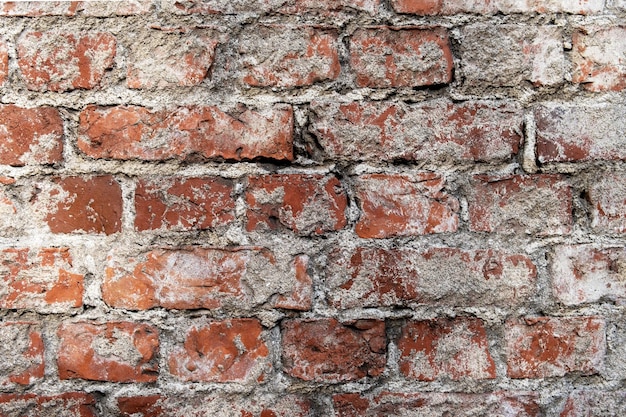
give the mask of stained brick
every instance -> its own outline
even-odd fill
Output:
[[[540,236],[570,234],[572,224],[572,190],[561,175],[542,174],[523,176],[518,175],[510,176],[475,176],[468,198],[469,206],[470,229],[474,231],[503,233],[508,234],[535,234]]]
[[[318,319],[314,320],[289,320],[282,323],[282,354],[284,371],[291,376],[307,381],[328,382],[340,382],[356,380],[366,377],[376,377],[382,374],[385,367],[386,345],[385,326],[384,322],[375,320],[359,320],[352,322],[339,323],[336,319]]]
[[[443,29],[404,29],[387,27],[357,29],[350,40],[350,61],[352,68],[356,74],[356,84],[360,87],[415,87],[449,83],[452,79],[453,63],[447,32]]]
[[[164,88],[176,86],[186,87],[199,85],[205,78],[213,62],[216,48],[219,42],[208,35],[189,33],[180,33],[155,30],[136,40],[131,46],[129,60],[127,68],[127,87],[134,89]]]
[[[229,224],[235,219],[235,201],[233,197],[233,185],[232,181],[216,177],[190,178],[171,177],[166,179],[162,177],[153,179],[143,179],[138,182],[135,194],[135,228],[140,231],[159,229],[188,230],[202,230]]]
[[[151,325],[126,322],[111,322],[100,324],[83,322],[62,324],[57,333],[59,340],[59,345],[57,362],[60,379],[80,379],[126,383],[135,382],[153,382],[157,380],[158,368],[157,356],[159,348],[159,339],[157,329]]]
[[[596,248],[590,245],[564,245],[555,248],[551,261],[552,289],[555,295],[561,302],[567,305],[575,305],[594,302],[604,299],[621,301],[626,300],[626,248]]]
[[[31,322],[5,322],[0,325],[0,340],[2,340],[2,344],[0,344],[0,354],[2,358],[2,362],[0,362],[0,386],[28,385],[40,380],[44,377],[44,346],[41,329],[38,324]]]
[[[177,344],[169,355],[169,371],[179,379],[185,381],[224,382],[243,382],[260,381],[264,378],[264,374],[271,366],[269,359],[269,351],[264,339],[263,330],[259,321],[255,319],[234,319],[222,321],[215,321],[204,324],[192,325],[186,332],[184,344]]]
[[[495,363],[488,349],[489,344],[484,326],[481,320],[468,318],[459,318],[455,319],[440,319],[424,321],[407,322],[402,328],[402,332],[398,341],[398,347],[400,354],[399,362],[400,372],[406,377],[423,381],[432,381],[442,378],[449,378],[453,380],[476,379],[492,379],[496,377]]]
[[[6,43],[0,38],[0,88],[8,78],[9,72],[9,65],[8,67],[9,62],[8,51]]]
[[[23,394],[0,394],[0,414],[9,417],[17,416],[30,417],[58,416],[69,417],[97,417],[96,408],[96,398],[91,394],[80,392],[72,392],[53,395],[38,395],[29,393]]]
[[[105,107],[89,106],[80,115],[78,146],[82,152],[93,158],[107,158],[124,160],[137,159],[154,161],[172,159],[186,160],[196,158],[221,158],[233,160],[245,160],[259,158],[268,158],[278,160],[293,160],[293,112],[291,107],[286,105],[275,105],[259,111],[255,111],[244,108],[230,114],[212,106],[190,107],[151,111],[143,107],[133,106]]]
[[[626,27],[609,27],[603,26],[582,31],[578,31],[573,34],[573,51],[572,58],[574,65],[574,70],[572,81],[576,83],[581,83],[584,88],[591,91],[621,91],[626,89],[626,64],[624,58],[626,54]]]
[[[416,413],[426,416],[443,417],[450,415],[468,417],[497,416],[538,417],[542,414],[535,394],[523,393],[512,393],[501,391],[485,394],[433,393],[405,393],[383,392],[377,395],[345,394],[337,394],[333,396],[334,417],[352,417],[369,416],[373,417],[406,416]]]
[[[15,166],[21,166],[35,164],[52,164],[61,162],[63,147],[63,121],[58,111],[51,107],[24,108],[13,105],[0,105],[0,164]]]
[[[523,116],[520,107],[510,102],[470,102],[459,104],[441,100],[411,105],[399,102],[355,102],[344,104],[327,101],[312,102],[312,121],[310,129],[321,145],[328,160],[344,159],[351,161],[439,160],[472,161],[502,161],[510,158],[518,153],[522,139],[521,130]]]
[[[606,348],[605,335],[605,323],[603,319],[596,317],[574,317],[564,318],[538,317],[508,321],[506,326],[505,333],[507,361],[507,375],[512,378],[542,378],[562,376],[572,372],[579,372],[585,375],[596,374],[602,367]]]
[[[250,309],[264,305],[280,308],[306,310],[311,306],[312,288],[311,279],[307,273],[308,257],[302,254],[286,262],[282,258],[278,259],[271,251],[257,247],[226,249],[194,248],[155,249],[134,258],[117,252],[110,254],[102,288],[103,299],[110,306],[135,310],[142,310],[158,307],[173,309],[200,309],[234,308]]]
[[[72,264],[72,257],[68,248],[50,248],[34,249],[23,248],[19,249],[5,249],[0,252],[0,308],[21,309],[30,309],[45,312],[64,312],[69,308],[82,306],[84,286],[84,276],[76,271]]]
[[[240,41],[239,52],[242,58],[243,72],[243,82],[251,86],[264,87],[274,86],[279,87],[288,87],[307,86],[319,82],[337,79],[340,72],[340,66],[337,48],[337,35],[334,29],[315,28],[311,26],[292,27],[279,25],[256,27],[252,30],[244,33]]]
[[[626,106],[601,104],[593,105],[577,105],[554,104],[540,106],[535,109],[537,154],[539,162],[572,162],[598,160],[626,160],[626,121],[623,116],[626,112]]]
[[[345,212],[347,205],[347,199],[346,194],[337,178],[333,176],[296,174],[278,174],[249,177],[245,198],[248,206],[246,227],[248,231],[269,229],[270,230],[288,229],[300,234],[321,234],[325,232],[342,229],[347,223]]]
[[[441,175],[434,173],[422,172],[411,176],[396,174],[378,174],[364,175],[358,178],[356,185],[356,194],[362,213],[355,229],[359,236],[365,238],[383,238],[397,236],[410,236],[437,233],[453,232],[457,230],[459,221],[457,213],[459,209],[458,200],[444,192],[445,180]]]
[[[63,92],[76,89],[92,89],[100,86],[106,70],[112,67],[116,51],[116,39],[110,33],[90,33],[82,34],[47,32],[27,32],[20,37],[17,44],[18,64],[22,78],[28,89],[36,91],[48,91]]]
[[[596,176],[588,188],[588,198],[591,208],[592,227],[597,231],[613,233],[626,233],[626,174],[620,173],[610,173]]]
[[[417,304],[463,306],[501,306],[506,307],[518,305],[527,300],[535,291],[537,269],[526,255],[511,254],[490,250],[467,251],[454,248],[433,248],[423,251],[412,249],[385,249],[373,247],[358,247],[352,250],[337,249],[330,252],[326,269],[327,297],[333,306],[343,309],[359,307],[408,306]]]
[[[561,29],[554,26],[533,26],[509,24],[495,26],[484,24],[478,24],[465,27],[462,31],[461,50],[462,72],[467,86],[501,87],[511,87],[524,85],[525,81],[537,86],[548,86],[560,84],[564,80],[565,62]]]

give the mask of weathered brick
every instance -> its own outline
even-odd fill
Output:
[[[0,308],[15,309],[30,309],[45,312],[65,312],[69,308],[82,306],[84,276],[76,271],[72,264],[72,257],[68,248],[53,248],[33,249],[23,248],[21,249],[5,249],[0,252]]]
[[[313,14],[325,16],[332,16],[340,12],[353,11],[363,11],[373,15],[379,7],[380,0],[250,0],[234,2],[230,0],[162,0],[161,5],[163,9],[175,14],[201,14],[205,15],[224,14],[253,13],[257,14],[275,12],[287,15],[294,15]]]
[[[466,86],[503,87],[521,86],[525,82],[529,82],[536,86],[547,86],[559,84],[563,81],[565,68],[562,33],[560,28],[553,26],[534,26],[510,24],[497,25],[477,24],[464,27],[462,31],[461,46],[462,71]]]
[[[121,16],[144,15],[150,13],[153,9],[153,0],[128,0],[122,1],[92,0],[80,2],[79,11],[86,16],[104,17],[113,16]]]
[[[80,115],[78,146],[81,151],[93,158],[98,158],[154,160],[208,158],[222,158],[232,160],[246,160],[258,158],[268,158],[278,160],[293,160],[293,112],[290,105],[275,105],[257,112],[242,107],[236,112],[227,113],[213,106],[189,107],[151,111],[143,107],[133,106],[105,107],[89,106]]]
[[[459,209],[459,204],[457,199],[443,191],[445,184],[444,178],[440,174],[425,172],[421,172],[414,175],[386,174],[378,174],[364,175],[358,178],[356,185],[356,194],[362,213],[355,229],[357,234],[363,238],[384,238],[396,236],[408,236],[438,233],[453,232],[457,230],[459,221],[457,213]]]
[[[119,417],[185,417],[208,416],[231,417],[312,417],[313,413],[309,399],[297,395],[283,394],[275,396],[255,394],[253,398],[246,398],[242,396],[229,397],[203,394],[194,396],[166,396],[156,395],[137,397],[118,397],[117,403],[121,413]]]
[[[337,32],[333,29],[326,29],[309,26],[292,27],[280,25],[266,26],[257,26],[252,30],[245,32],[240,40],[239,52],[242,56],[243,74],[243,82],[251,86],[264,87],[288,87],[307,86],[319,82],[337,79],[340,72],[340,66],[337,48]]]
[[[233,197],[233,181],[215,177],[191,178],[170,177],[166,178],[160,177],[151,179],[139,179],[135,193],[135,229],[141,231],[159,229],[186,230],[201,230],[229,224],[235,219],[235,201]]]
[[[626,301],[626,249],[617,247],[600,249],[589,245],[564,245],[555,248],[551,261],[552,289],[559,301],[567,305],[575,305],[594,302],[604,299],[620,301]]]
[[[25,385],[31,384],[44,377],[44,347],[41,330],[38,324],[30,322],[5,322],[0,325],[0,353],[2,360],[0,363],[0,386],[4,387],[16,384]]]
[[[377,377],[384,372],[386,357],[386,346],[385,323],[377,320],[362,320],[340,323],[335,319],[301,320],[287,320],[282,323],[282,354],[284,371],[291,376],[308,381],[327,382],[340,382],[356,380],[366,377]]]
[[[576,317],[562,318],[539,317],[507,321],[505,332],[507,363],[507,375],[512,378],[542,378],[562,376],[572,372],[579,372],[585,375],[595,374],[602,368],[605,352],[605,323],[603,319],[596,317]]]
[[[540,236],[569,234],[572,226],[572,190],[561,175],[540,174],[536,175],[491,176],[479,175],[474,177],[468,198],[469,206],[470,230],[484,232],[532,234]]]
[[[93,89],[100,85],[106,70],[112,67],[116,51],[116,38],[108,33],[87,33],[83,34],[48,32],[28,32],[19,37],[17,45],[18,65],[22,77],[28,89],[36,91],[48,91],[63,92],[76,89]]]
[[[89,380],[127,383],[134,382],[156,382],[158,371],[157,355],[159,348],[158,330],[151,325],[127,322],[109,322],[102,324],[83,322],[62,324],[58,330],[59,344],[57,362],[60,379],[73,379],[77,378]]]
[[[526,0],[479,0],[475,1],[459,0],[392,0],[391,4],[394,10],[401,13],[424,15],[450,15],[462,13],[470,13],[491,15],[499,12],[507,14],[512,13],[557,13],[586,14],[599,13],[603,11],[605,0],[550,0],[546,1]]]
[[[573,34],[573,49],[572,58],[574,65],[574,70],[572,81],[576,83],[581,83],[584,88],[591,91],[621,91],[626,89],[626,27],[609,27],[604,26],[583,31],[578,31]]]
[[[337,394],[333,396],[334,417],[359,417],[363,416],[374,417],[408,416],[413,415],[432,417],[445,417],[449,416],[470,417],[497,416],[540,417],[540,408],[535,394],[497,391],[492,393],[484,394],[432,393],[403,393],[383,392],[377,395],[345,394]]]
[[[398,341],[398,347],[400,354],[399,362],[400,372],[406,377],[423,381],[432,381],[442,378],[449,378],[453,380],[474,379],[492,379],[496,377],[495,363],[488,349],[488,342],[485,329],[482,320],[470,318],[457,318],[455,319],[442,319],[408,322],[402,327],[402,331]]]
[[[26,16],[30,17],[47,16],[53,16],[57,15],[64,16],[71,16],[75,15],[78,8],[82,2],[78,1],[4,1],[0,2],[0,16]]]
[[[69,233],[82,231],[88,233],[104,233],[108,235],[119,232],[121,228],[122,202],[121,187],[113,177],[108,175],[90,177],[56,177],[49,181],[43,181],[37,184],[38,191],[44,190],[34,198],[42,204],[44,208],[37,208],[45,217],[45,221],[53,233]]]
[[[246,229],[250,231],[267,229],[271,230],[284,229],[289,229],[299,234],[321,234],[325,232],[342,229],[347,223],[345,212],[347,205],[347,199],[346,194],[337,178],[333,176],[297,174],[277,174],[250,177],[245,197],[248,208]]]
[[[241,382],[262,381],[266,372],[271,366],[269,359],[269,351],[264,339],[263,330],[259,321],[255,319],[232,319],[221,321],[215,321],[191,326],[186,332],[184,343],[176,345],[169,355],[169,371],[179,379],[185,381],[224,382]]]
[[[603,231],[611,233],[626,233],[626,174],[622,173],[610,173],[596,176],[588,188],[588,198],[591,208],[592,227],[597,231]]]
[[[18,416],[21,417],[37,417],[52,416],[75,417],[97,417],[96,406],[96,400],[92,394],[81,392],[72,392],[55,395],[51,395],[47,396],[28,393],[24,394],[0,394],[0,415],[10,417]]]
[[[626,121],[623,116],[626,112],[626,106],[601,104],[593,105],[577,105],[554,104],[538,106],[535,110],[537,155],[539,162],[571,162],[597,160],[626,160]]]
[[[0,88],[8,78],[9,72],[9,62],[8,51],[6,43],[0,38]]]
[[[577,390],[570,394],[559,417],[608,417],[622,415],[626,414],[626,391],[588,390]]]
[[[326,271],[327,297],[332,306],[343,309],[388,306],[408,306],[417,304],[463,306],[516,306],[527,300],[535,291],[537,271],[532,262],[527,256],[519,254],[509,254],[492,250],[467,251],[454,248],[431,248],[425,251],[405,248],[399,249],[387,249],[372,247],[358,247],[352,250],[338,249],[331,252],[328,258]]]
[[[215,52],[218,41],[209,36],[192,32],[188,33],[180,33],[169,31],[153,30],[131,44],[127,73],[126,83],[129,88],[137,89],[164,88],[176,86],[186,87],[199,85],[206,77],[209,69],[213,63]]]
[[[63,121],[58,111],[51,107],[24,108],[9,104],[10,105],[0,105],[0,164],[15,166],[23,166],[29,164],[52,164],[61,162],[63,147]]]
[[[430,29],[408,29],[389,27],[357,29],[350,40],[351,65],[356,75],[356,84],[360,87],[415,87],[449,83],[452,79],[453,59],[446,30],[438,28]]]
[[[104,301],[111,306],[133,310],[142,310],[158,307],[173,309],[197,309],[238,308],[247,310],[265,305],[272,307],[307,311],[311,307],[312,281],[307,273],[308,257],[304,254],[287,261],[278,258],[269,250],[257,247],[228,249],[192,248],[179,249],[155,249],[136,257],[130,257],[126,254],[115,252],[109,255],[102,291]]]
[[[509,159],[518,153],[522,139],[521,131],[523,115],[519,106],[510,102],[469,102],[458,104],[442,100],[410,105],[399,102],[356,102],[341,104],[334,101],[320,101],[312,103],[310,132],[314,134],[324,151],[326,158],[330,160],[343,159],[353,161],[439,160],[472,161],[501,161]]]

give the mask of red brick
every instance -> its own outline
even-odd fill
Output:
[[[572,59],[574,66],[574,72],[572,78],[573,83],[581,83],[585,89],[596,92],[603,91],[621,91],[626,89],[626,65],[623,58],[626,54],[626,27],[610,27],[603,26],[595,28],[588,28],[588,30],[574,32],[572,39],[573,43]]]
[[[327,382],[342,382],[380,376],[384,371],[386,359],[386,346],[385,323],[377,320],[362,320],[340,323],[335,319],[301,320],[288,320],[283,322],[282,329],[283,368],[285,372],[291,376],[308,381]]]
[[[58,330],[59,344],[57,361],[60,379],[82,379],[100,381],[128,383],[133,382],[155,382],[157,378],[158,368],[157,356],[159,348],[158,330],[151,325],[125,322],[110,322],[102,324],[79,322],[62,324]]]
[[[452,81],[453,59],[446,30],[438,28],[432,29],[405,29],[389,27],[358,29],[353,35],[350,42],[351,64],[352,68],[356,74],[356,84],[360,87],[413,87],[446,84]]]
[[[26,16],[30,17],[47,16],[54,16],[58,15],[63,16],[71,16],[75,15],[77,10],[80,5],[81,1],[3,1],[0,5],[0,16]]]
[[[28,385],[40,380],[44,377],[44,347],[41,330],[39,325],[35,323],[23,322],[7,322],[0,324],[0,340],[4,341],[0,347],[0,352],[2,359],[0,363],[0,386],[4,387],[16,384],[24,385]]]
[[[588,189],[588,197],[591,208],[592,227],[597,231],[602,231],[610,233],[626,233],[626,174],[622,173],[607,173],[609,174],[595,176],[591,184]]]
[[[422,172],[411,176],[396,174],[378,174],[364,175],[358,178],[356,185],[356,194],[362,213],[355,229],[357,234],[363,238],[384,238],[398,236],[412,236],[436,233],[455,232],[458,227],[458,216],[459,204],[457,199],[444,192],[445,180],[441,175],[427,172]]]
[[[590,303],[605,299],[622,302],[626,300],[626,248],[607,248],[601,249],[588,245],[565,245],[556,247],[551,258],[551,270],[553,292],[559,301],[567,305],[576,305],[584,303]]]
[[[269,359],[269,351],[264,339],[263,330],[259,321],[255,319],[233,319],[221,321],[215,321],[204,324],[193,325],[186,331],[184,343],[176,345],[169,355],[169,371],[179,379],[185,381],[222,382],[241,382],[262,381],[265,373],[271,366]]]
[[[251,13],[262,14],[275,12],[287,15],[296,15],[313,14],[325,16],[333,16],[340,12],[355,11],[363,11],[373,15],[377,10],[380,4],[380,0],[290,0],[277,2],[270,0],[251,0],[234,2],[230,0],[162,0],[162,8],[170,13],[179,14],[201,14],[205,15],[226,14]]]
[[[574,372],[579,372],[585,375],[595,374],[602,368],[606,346],[605,337],[605,323],[603,319],[596,317],[577,317],[563,318],[537,317],[508,321],[505,330],[507,362],[507,375],[512,378],[542,378],[562,376]]]
[[[262,417],[313,417],[313,411],[309,400],[301,396],[289,394],[280,394],[275,396],[255,394],[249,398],[241,396],[234,396],[230,397],[201,394],[193,396],[168,396],[155,395],[140,397],[118,397],[118,407],[121,413],[119,417],[186,417],[195,416]]]
[[[557,0],[547,1],[525,0],[480,0],[476,1],[458,0],[392,0],[391,4],[395,12],[422,15],[450,15],[463,13],[484,14],[490,15],[500,12],[505,14],[518,13],[556,13],[587,14],[603,12],[604,0]]]
[[[141,231],[159,229],[188,230],[202,230],[229,224],[235,219],[235,201],[233,197],[233,185],[232,181],[216,177],[194,178],[162,178],[144,179],[139,180],[135,194],[135,229]]]
[[[116,51],[116,39],[110,33],[92,33],[82,34],[47,32],[27,32],[19,38],[17,45],[18,65],[23,79],[28,89],[38,91],[48,91],[62,92],[77,89],[92,89],[100,86],[106,70],[112,67]]]
[[[119,232],[121,228],[122,202],[121,187],[112,176],[108,175],[90,177],[75,177],[55,178],[50,182],[42,182],[36,186],[49,188],[36,197],[37,201],[45,205],[44,212],[46,222],[53,233],[69,233],[81,231],[88,233],[104,233],[108,235]]]
[[[541,174],[537,175],[490,176],[480,175],[474,177],[468,198],[469,206],[470,229],[473,231],[512,234],[535,234],[540,236],[570,234],[572,225],[572,195],[571,188],[560,175]]]
[[[141,310],[159,307],[170,309],[207,309],[230,308],[250,309],[267,305],[271,307],[300,310],[307,310],[311,307],[312,281],[307,273],[308,257],[304,255],[297,256],[289,262],[285,262],[266,249],[255,247],[228,249],[216,249],[191,247],[179,249],[155,249],[133,258],[125,254],[113,253],[109,256],[102,291],[103,300],[112,307]]]
[[[178,33],[170,31],[160,31],[154,30],[134,42],[130,48],[126,83],[129,88],[136,89],[164,88],[177,86],[182,87],[198,86],[205,78],[214,60],[215,52],[218,41],[206,35],[191,33]]]
[[[23,166],[27,164],[54,164],[62,161],[63,141],[63,121],[59,113],[56,109],[48,107],[28,108],[23,108],[13,105],[0,105],[0,164],[15,166]]]
[[[523,115],[519,106],[510,102],[469,102],[458,104],[442,100],[411,105],[392,102],[356,102],[341,104],[334,101],[313,102],[311,108],[312,114],[310,130],[322,147],[328,160],[343,159],[353,161],[439,160],[474,161],[486,161],[490,162],[507,160],[518,153],[522,139],[521,131]]]
[[[319,82],[336,79],[340,72],[340,66],[337,48],[337,34],[335,30],[315,28],[311,26],[304,26],[292,27],[280,25],[255,27],[253,31],[246,32],[240,41],[239,52],[242,56],[244,73],[243,82],[251,86],[260,87],[288,87],[307,86]]]
[[[579,390],[571,393],[566,402],[560,416],[561,417],[619,416],[626,414],[626,391],[588,390]]]
[[[422,381],[432,381],[442,378],[449,378],[453,380],[476,379],[492,379],[496,377],[495,363],[490,354],[485,328],[481,320],[470,318],[457,318],[455,319],[439,319],[424,321],[407,322],[402,328],[402,332],[398,341],[398,347],[400,354],[399,363],[400,371],[405,377]]]
[[[347,222],[345,212],[347,205],[347,199],[346,194],[337,178],[333,176],[296,174],[278,174],[250,177],[248,181],[249,185],[245,195],[246,202],[248,206],[246,227],[247,231],[289,229],[299,234],[320,234],[330,231],[339,230],[346,226]]]
[[[464,84],[470,87],[481,86],[489,88],[498,87],[515,87],[522,86],[529,82],[538,87],[557,85],[563,83],[566,67],[563,46],[563,34],[561,28],[554,26],[538,26],[511,24],[494,25],[480,23],[462,28],[460,49]]]
[[[0,38],[0,86],[2,86],[7,79],[9,74],[8,57],[8,51],[6,43]]]
[[[289,161],[293,159],[293,111],[289,105],[275,105],[260,111],[254,111],[244,108],[230,114],[212,106],[184,107],[168,110],[151,111],[146,108],[135,106],[105,107],[88,106],[80,115],[78,146],[80,150],[90,157],[97,158],[155,160],[207,158],[222,158],[232,160],[246,160],[258,158],[266,158]]]
[[[342,309],[390,306],[412,306],[417,304],[459,306],[498,306],[507,307],[519,305],[528,299],[535,291],[537,271],[532,262],[527,256],[519,254],[509,254],[492,250],[467,251],[454,248],[431,248],[425,251],[405,248],[399,249],[385,249],[373,247],[358,247],[352,250],[340,249],[333,250],[328,257],[326,273],[327,297],[332,306]]]
[[[96,400],[93,395],[80,392],[72,392],[55,395],[46,396],[27,393],[28,394],[0,394],[0,415],[10,417],[16,416],[25,417],[43,417],[52,416],[75,417],[97,417],[96,408]]]
[[[535,394],[525,393],[513,393],[498,391],[493,393],[481,394],[435,393],[401,393],[385,392],[375,395],[345,394],[337,394],[333,396],[334,417],[379,417],[416,415],[432,417],[455,416],[473,417],[494,416],[538,417],[542,414]]]
[[[65,311],[69,308],[82,306],[84,286],[83,282],[84,276],[78,273],[72,265],[72,257],[68,248],[53,248],[33,249],[23,248],[21,249],[5,249],[0,252],[0,308],[19,309],[32,309],[37,311],[50,312]]]
[[[570,162],[600,160],[626,160],[626,122],[623,116],[626,111],[626,106],[601,104],[593,105],[571,105],[553,104],[535,108],[537,155],[539,162]]]

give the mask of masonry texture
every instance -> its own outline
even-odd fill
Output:
[[[0,1],[0,417],[269,417],[626,416],[626,0],[130,0],[126,1]]]

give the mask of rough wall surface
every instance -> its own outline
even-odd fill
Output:
[[[0,2],[0,416],[146,417],[407,416],[626,416],[626,0],[132,0],[121,2],[84,1]]]

